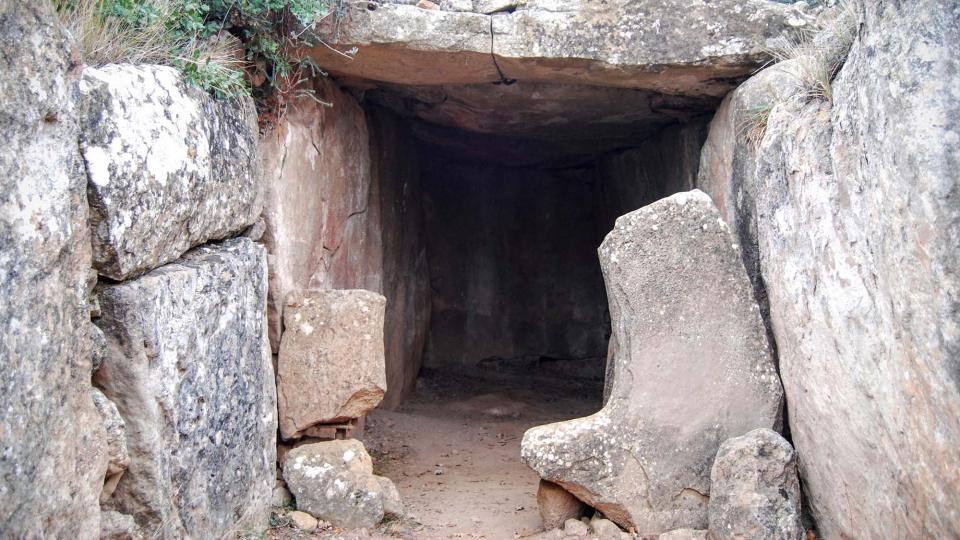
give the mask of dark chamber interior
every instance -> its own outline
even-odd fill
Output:
[[[488,86],[444,87],[442,99],[421,89],[397,88],[368,91],[363,98],[371,117],[389,115],[399,119],[412,142],[392,163],[416,178],[401,189],[421,191],[411,199],[419,202],[430,278],[431,313],[422,362],[424,370],[463,373],[511,373],[603,381],[610,328],[605,289],[596,250],[618,217],[670,194],[694,188],[701,146],[716,102],[687,100],[665,114],[654,107],[670,101],[661,96],[618,89],[576,90],[576,101],[565,101],[561,85],[514,88]]]

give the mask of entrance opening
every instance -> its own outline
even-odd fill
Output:
[[[422,538],[511,538],[535,533],[541,525],[536,500],[538,477],[519,460],[522,435],[529,427],[591,414],[601,408],[610,322],[603,280],[596,251],[617,217],[670,194],[693,188],[701,146],[714,100],[655,111],[650,93],[615,89],[517,84],[513,86],[456,87],[427,90],[407,87],[369,89],[362,95],[371,117],[389,116],[404,127],[390,130],[415,141],[401,168],[393,156],[390,167],[406,170],[404,185],[384,188],[393,193],[418,189],[420,224],[429,276],[431,310],[415,391],[396,410],[376,410],[368,417],[364,440],[382,474],[394,479]],[[383,125],[383,120],[369,123],[372,131]]]

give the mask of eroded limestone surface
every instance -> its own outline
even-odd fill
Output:
[[[599,249],[610,306],[613,337],[618,345],[613,361],[614,382],[604,408],[592,416],[533,428],[524,435],[521,458],[545,479],[558,484],[620,525],[651,535],[685,527],[703,529],[707,527],[707,502],[710,491],[710,469],[718,447],[725,440],[759,427],[779,427],[782,392],[760,317],[735,241],[710,198],[696,190],[673,195],[620,218]]]
[[[130,281],[102,286],[97,290],[103,315],[97,321],[107,337],[108,352],[101,368],[95,373],[95,382],[116,405],[125,422],[130,464],[104,508],[133,516],[139,525],[156,538],[221,537],[245,526],[264,522],[275,479],[276,401],[266,330],[266,259],[264,249],[245,237],[194,249],[176,261]]]
[[[175,68],[158,66],[109,65],[102,68],[85,68],[78,89],[81,118],[81,148],[89,181],[88,187],[95,266],[100,274],[118,280],[134,276],[178,258],[191,247],[241,231],[256,221],[263,207],[263,183],[254,106],[250,98],[223,101],[189,85]]]
[[[284,439],[297,438],[314,424],[344,422],[362,416],[380,404],[386,388],[383,332],[385,301],[383,295],[363,290],[308,290],[289,293],[284,311],[285,330],[282,337],[277,367],[277,384],[281,434]]]
[[[827,537],[952,537],[960,530],[960,392],[958,388],[960,273],[960,207],[957,203],[960,102],[956,43],[960,42],[960,14],[954,1],[925,1],[897,6],[870,0],[855,12],[849,55],[832,84],[832,100],[783,100],[804,78],[770,73],[797,66],[775,66],[759,74],[727,99],[725,119],[714,120],[704,155],[704,166],[698,184],[718,199],[725,197],[729,221],[739,223],[740,241],[755,254],[766,291],[788,405],[792,441],[799,456],[800,474],[820,536]],[[764,135],[758,142],[737,137],[754,104],[769,108]]]
[[[91,253],[83,167],[77,147],[78,124],[69,94],[71,75],[70,46],[49,2],[27,2],[0,0],[0,128],[4,134],[0,152],[0,536],[15,538],[96,538],[98,533],[99,497],[107,464],[103,426],[90,394],[91,350],[88,302]]]

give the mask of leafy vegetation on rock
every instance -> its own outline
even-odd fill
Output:
[[[182,70],[188,81],[222,98],[253,94],[260,104],[277,106],[276,99],[287,94],[301,82],[303,70],[320,71],[303,55],[298,53],[299,35],[296,29],[311,26],[328,17],[340,17],[344,11],[340,0],[55,0],[58,13],[79,46],[85,62],[95,66],[111,63],[154,63],[174,66]]]

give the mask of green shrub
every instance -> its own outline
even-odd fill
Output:
[[[182,71],[189,82],[221,98],[227,98],[252,94],[262,106],[278,94],[285,95],[302,80],[300,74],[303,69],[317,70],[307,58],[295,56],[299,45],[289,29],[294,26],[307,27],[332,14],[331,3],[340,0],[54,0],[60,17],[77,42],[86,63],[95,66],[110,63],[154,63],[175,66]]]

